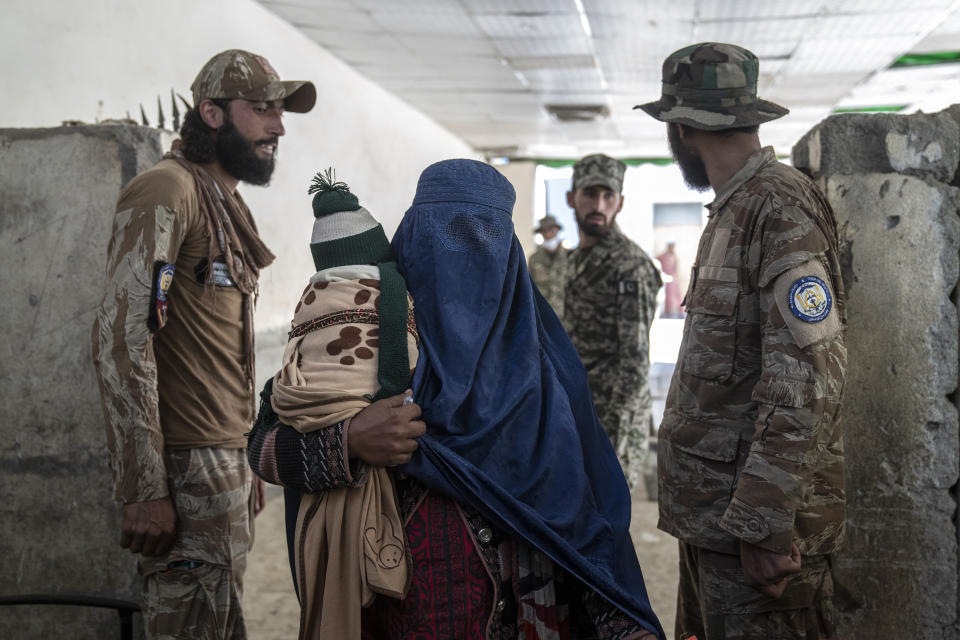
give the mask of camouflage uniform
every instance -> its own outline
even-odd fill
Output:
[[[700,244],[685,303],[688,313],[678,360],[659,433],[659,472],[660,528],[681,540],[681,569],[676,637],[696,634],[698,638],[819,638],[832,636],[830,556],[843,542],[845,506],[842,433],[838,415],[846,372],[845,303],[834,214],[815,184],[797,171],[778,162],[770,147],[757,152],[716,194]],[[724,88],[755,96],[757,58],[739,47],[706,44],[681,50],[668,58],[664,66],[665,99],[642,107],[657,118],[686,123],[670,104],[691,83],[705,83],[704,89]],[[802,571],[792,576],[782,597],[774,600],[746,584],[739,560],[740,540],[786,555],[796,543],[802,555]],[[718,100],[708,104],[709,90],[696,99],[706,101],[697,109],[688,101],[681,117],[695,122],[702,108],[708,124],[728,110]],[[759,106],[753,112],[736,110],[737,127],[760,123],[786,111]]]
[[[569,251],[561,246],[552,251],[540,246],[530,257],[528,261],[528,269],[533,280],[539,290],[558,316],[562,317],[568,257]]]
[[[652,424],[652,399],[648,383],[649,371],[649,332],[657,306],[656,296],[662,284],[659,271],[647,254],[621,232],[615,223],[591,248],[574,248],[569,258],[564,304],[563,323],[585,366],[598,416],[616,451],[631,489],[639,482],[648,446],[648,437]],[[575,168],[574,185],[578,188],[598,184],[615,187],[618,194],[625,166],[613,159],[599,154],[582,159]]]
[[[225,191],[198,165],[170,156],[129,183],[120,195],[108,255],[105,291],[93,329],[93,353],[103,402],[116,499],[125,505],[171,497],[176,513],[177,537],[165,555],[140,557],[144,620],[148,638],[243,639],[246,635],[240,604],[246,554],[252,542],[252,474],[246,462],[244,434],[254,420],[252,361],[246,341],[257,272],[208,259],[212,245],[209,221],[214,215],[235,228],[241,217],[252,226],[252,217],[239,195]],[[261,58],[236,50],[219,54],[204,67],[193,86],[195,102],[211,97],[284,93],[290,90]],[[313,84],[292,83],[300,98],[294,107],[309,109]],[[212,214],[203,193],[220,194]],[[245,277],[243,291],[233,276],[239,268]]]

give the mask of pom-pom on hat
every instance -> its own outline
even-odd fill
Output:
[[[393,260],[390,244],[382,227],[364,207],[360,206],[357,196],[352,193],[346,183],[337,181],[333,169],[329,168],[324,172],[317,173],[307,193],[313,195],[313,208],[315,219],[310,246],[316,269],[321,270],[338,266],[361,264],[374,264]]]

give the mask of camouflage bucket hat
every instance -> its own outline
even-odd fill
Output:
[[[621,193],[626,165],[621,161],[603,154],[593,154],[584,157],[574,165],[572,184],[573,190],[599,185],[607,187],[616,193]]]
[[[665,122],[675,122],[705,130],[719,130],[751,126],[779,118],[789,113],[788,109],[757,97],[759,60],[752,52],[735,45],[719,43],[699,43],[676,51],[665,60],[662,71],[662,97],[657,101],[635,106],[658,120]]]
[[[191,86],[195,106],[205,99],[232,99],[239,98],[256,101],[269,101],[283,99],[285,109],[290,112],[305,113],[311,110],[316,101],[316,88],[310,81],[281,81],[277,73],[266,59],[261,56],[237,49],[232,49],[217,54],[204,65]]]
[[[551,228],[555,228],[562,229],[563,227],[553,215],[546,215],[538,221],[540,222],[534,230],[535,233],[540,233]]]

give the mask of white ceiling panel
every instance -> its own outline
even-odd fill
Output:
[[[376,32],[361,32],[341,30],[334,30],[311,28],[301,28],[303,33],[321,45],[335,53],[337,49],[352,49],[363,48],[368,50],[372,56],[377,55],[382,59],[384,51],[398,52],[406,51],[400,40],[393,35],[384,31]]]
[[[785,154],[797,139],[835,109],[906,104],[905,110],[940,108],[960,96],[960,64],[886,70],[891,63],[906,52],[931,52],[960,49],[960,0],[659,0],[262,0],[262,4],[379,85],[403,99],[479,149],[495,149],[502,154],[532,157],[573,157],[599,148],[623,155],[654,156],[668,153],[662,124],[631,107],[659,98],[662,61],[670,52],[700,41],[731,41],[753,50],[760,58],[759,95],[790,108],[791,115],[763,126],[762,138]],[[564,123],[546,114],[546,104],[608,106],[610,114],[592,122]]]
[[[526,13],[576,13],[576,5],[574,0],[461,0],[462,4],[473,14],[507,13],[521,14]]]
[[[384,29],[399,34],[426,34],[443,33],[448,36],[462,37],[479,37],[483,35],[474,23],[473,19],[464,12],[460,13],[449,13],[414,11],[390,11],[384,12],[376,11],[371,14],[374,22]]]
[[[692,42],[694,21],[688,18],[684,19],[649,18],[644,16],[625,14],[595,14],[588,17],[594,37],[599,41],[612,37],[622,37],[640,41],[654,40],[660,42],[679,43],[676,48]]]
[[[593,51],[591,40],[583,34],[579,34],[569,37],[537,37],[493,39],[491,44],[501,55],[508,58],[515,57],[566,55],[591,55]]]
[[[356,10],[358,3],[354,0],[261,0],[261,3],[271,10],[279,14],[283,7],[288,7],[303,8],[315,11],[340,10]]]
[[[783,70],[785,74],[795,74],[853,72],[865,73],[887,66],[908,49],[913,42],[909,37],[901,36],[881,37],[808,38],[801,42],[788,64]]]
[[[910,0],[908,4],[901,0],[826,0],[823,4],[823,13],[830,14],[848,14],[852,15],[903,10],[906,4],[911,8],[917,9],[934,8],[948,9],[955,0]]]
[[[423,56],[424,63],[432,69],[444,74],[475,75],[498,75],[507,74],[512,75],[512,69],[502,58],[491,56],[472,56],[451,55],[443,57],[435,57]]]
[[[584,8],[592,21],[595,16],[600,15],[631,16],[645,18],[659,23],[666,21],[680,19],[688,20],[696,15],[696,0],[673,0],[666,2],[659,0],[582,0]]]
[[[525,70],[524,75],[530,83],[531,87],[536,91],[541,92],[559,91],[564,92],[600,91],[602,84],[601,73],[595,68],[588,69],[579,68],[563,70],[553,69]]]
[[[504,58],[505,62],[514,69],[522,71],[537,69],[543,69],[588,68],[592,68],[596,66],[596,59],[591,55],[556,55],[554,56],[524,56]]]
[[[822,16],[816,19],[815,32],[817,37],[867,37],[901,35],[921,36],[925,35],[941,23],[944,16],[942,10],[930,10],[912,9],[908,11],[873,13],[862,15],[842,15]]]
[[[354,7],[369,11],[389,11],[404,10],[437,13],[459,13],[463,11],[459,2],[452,2],[448,0],[348,0]],[[307,0],[295,0],[302,2]]]
[[[705,22],[718,20],[725,21],[736,21],[745,19],[759,21],[765,18],[782,18],[792,16],[813,16],[820,12],[822,6],[831,0],[699,0],[697,4],[698,19]]]
[[[771,50],[775,51],[779,54],[789,53],[810,30],[818,20],[813,17],[790,17],[792,18],[741,21],[707,22],[696,24],[693,30],[693,41],[698,42],[725,42],[734,43],[747,48],[759,55],[774,55]]]
[[[382,59],[374,54],[369,47],[355,47],[329,48],[330,52],[343,61],[368,75],[372,71],[375,75],[379,72],[385,72],[397,70],[405,70],[406,77],[413,78],[423,74],[424,65],[414,54],[403,51],[395,51],[389,66],[384,65]]]
[[[488,55],[495,52],[489,40],[485,37],[476,37],[450,36],[439,34],[396,34],[396,40],[410,51],[426,53],[438,57],[452,54],[463,55]],[[380,54],[389,57],[389,50],[382,50]]]
[[[316,9],[312,7],[296,5],[271,5],[270,7],[279,15],[295,26],[306,28],[312,27],[319,29],[351,31],[364,31],[369,32],[382,31],[381,27],[373,21],[369,13],[361,10]]]
[[[474,20],[487,36],[498,39],[506,38],[564,37],[586,35],[579,16],[574,12],[562,15],[541,15],[519,16],[504,14],[493,14],[473,15]]]

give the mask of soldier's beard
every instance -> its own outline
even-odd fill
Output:
[[[688,150],[680,138],[678,123],[668,123],[667,127],[668,133],[668,139],[672,154],[679,166],[685,183],[693,190],[701,192],[705,191],[711,187],[703,161]]]
[[[216,155],[220,164],[227,173],[233,177],[248,184],[263,186],[269,184],[276,162],[274,155],[266,159],[259,157],[256,153],[257,146],[263,144],[277,144],[277,137],[252,141],[243,136],[236,128],[232,121],[228,120],[218,129],[216,140]]]
[[[583,220],[577,215],[577,221],[579,229],[586,235],[594,237],[600,237],[608,233],[615,219],[616,215],[615,215],[608,221],[606,220],[602,223],[586,222],[586,217],[597,212],[589,212],[583,216]]]

